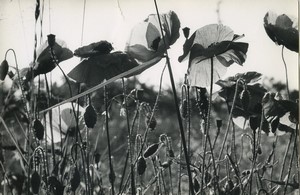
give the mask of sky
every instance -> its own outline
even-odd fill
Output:
[[[54,0],[40,0],[44,5],[42,29],[39,20],[36,26],[34,17],[36,0],[0,0],[0,56],[4,59],[6,50],[12,48],[16,51],[19,67],[27,67],[33,59],[34,41],[34,32],[42,33],[44,38],[40,41],[46,41],[47,35],[51,33],[56,35],[56,39],[64,40],[72,51],[81,46],[102,40],[106,40],[113,43],[115,50],[124,50],[126,41],[133,26],[147,18],[149,14],[155,13],[154,2],[149,0]],[[272,11],[278,14],[287,14],[298,23],[298,4],[297,0],[200,0],[157,0],[159,11],[163,13],[173,9],[181,21],[181,28],[190,27],[192,33],[199,28],[212,23],[218,23],[218,16],[216,11],[219,4],[219,14],[222,24],[228,26],[237,34],[245,34],[244,38],[238,41],[249,43],[249,47],[246,62],[241,66],[234,64],[228,68],[227,74],[223,78],[237,74],[235,73],[250,71],[257,71],[268,77],[273,77],[279,81],[285,82],[284,66],[281,57],[281,46],[277,46],[266,34],[263,25],[263,18],[268,11]],[[182,46],[185,40],[181,31],[181,36],[169,50],[169,54],[176,83],[182,81],[187,70],[188,60],[180,63],[176,60],[182,53]],[[291,89],[298,89],[298,54],[285,48],[284,57],[288,67],[289,83]],[[159,75],[166,61],[162,60],[161,62],[150,68],[138,76],[140,82],[158,86],[159,82]],[[67,73],[80,62],[80,58],[74,57],[61,63],[63,70]],[[57,67],[52,73],[53,80],[61,83],[62,74]],[[163,80],[163,87],[170,86],[169,76],[167,70]],[[10,65],[14,66],[14,60],[11,52],[7,59]]]

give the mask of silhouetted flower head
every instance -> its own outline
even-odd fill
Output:
[[[178,58],[179,62],[182,62],[187,56],[189,53],[189,57],[188,78],[191,86],[206,87],[210,85],[211,65],[211,59],[213,59],[213,82],[218,81],[226,72],[227,67],[228,67],[235,62],[241,65],[245,62],[247,50],[248,50],[248,43],[234,42],[236,39],[243,37],[234,34],[232,30],[228,27],[221,24],[210,24],[199,29],[194,32],[192,36],[188,39],[186,41],[183,47],[183,55]]]
[[[135,26],[132,30],[129,38],[126,43],[125,52],[137,60],[140,64],[145,63],[150,61],[153,65],[160,61],[164,55],[166,51],[170,46],[170,45],[174,44],[179,37],[180,22],[175,12],[169,11],[168,13],[160,14],[160,18],[163,29],[165,40],[166,45],[165,46],[161,32],[158,18],[156,14],[149,15],[147,19],[140,23]]]
[[[299,33],[297,28],[297,24],[292,21],[291,18],[284,14],[280,15],[279,16],[272,12],[267,12],[264,18],[264,25],[266,32],[268,35],[276,44],[285,46],[287,48],[292,51],[299,52]]]

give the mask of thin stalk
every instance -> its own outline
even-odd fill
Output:
[[[219,160],[221,159],[223,152],[224,148],[227,138],[229,131],[229,129],[230,125],[233,112],[233,108],[234,109],[237,97],[238,88],[239,80],[236,82],[236,86],[233,100],[232,106],[230,111],[228,120],[227,125],[225,136],[223,141],[222,144],[218,159]]]
[[[127,100],[126,95],[126,93],[124,79],[123,77],[122,80],[123,93],[125,105],[126,117],[127,126],[128,134],[128,138],[129,156],[130,166],[131,184],[131,191],[132,195],[134,195],[136,194],[134,172],[133,154],[132,141],[132,133],[133,129],[130,128],[129,116]]]
[[[54,139],[53,133],[52,118],[52,110],[51,110],[48,112],[49,116],[50,131],[51,137],[51,144],[52,156],[53,166],[57,165],[56,164],[55,158],[54,147],[54,141],[53,137]],[[45,74],[46,88],[48,96],[48,103],[49,105],[50,92],[48,82],[47,76]]]
[[[174,98],[174,102],[176,110],[178,122],[182,141],[185,158],[187,166],[187,170],[188,174],[190,191],[192,195],[194,195],[193,183],[192,176],[189,164],[190,164],[189,156],[187,152],[187,148],[186,144],[184,131],[182,121],[178,104],[178,100],[176,90],[174,79],[170,62],[167,50],[166,51],[166,57],[169,73],[172,89]],[[156,11],[158,18],[159,23],[161,32],[163,39],[164,44],[166,47],[166,43],[163,31],[162,25],[158,8],[156,0],[154,0]]]
[[[104,101],[105,107],[105,126],[107,137],[108,149],[109,161],[110,173],[111,177],[114,177],[114,172],[112,163],[111,154],[110,138],[108,126],[108,109],[107,96],[106,87],[104,87],[104,99],[105,103]],[[114,178],[111,178],[110,180],[112,191],[112,195],[114,195],[115,194],[114,189]]]
[[[127,151],[126,156],[125,162],[123,170],[120,184],[119,189],[119,193],[117,194],[121,194],[123,182],[125,177],[126,170],[128,163],[129,155],[129,151]]]
[[[282,48],[281,55],[284,65],[285,70],[286,82],[286,86],[288,97],[289,100],[290,98],[290,93],[289,88],[288,77],[287,66],[285,61],[283,52],[284,50],[284,45],[282,45]]]
[[[285,180],[284,195],[285,195],[287,190],[287,187],[289,179],[291,173],[292,165],[294,159],[294,155],[296,151],[297,143],[297,137],[298,129],[298,125],[296,125],[295,136],[294,140],[294,144],[291,159],[290,157],[290,162],[288,168],[289,166],[288,171],[288,173],[286,181]]]
[[[202,167],[201,182],[201,193],[203,193],[203,185],[205,169],[205,162],[207,146],[206,147],[208,141],[210,149],[212,159],[214,172],[214,176],[217,177],[217,174],[215,162],[213,151],[213,149],[210,138],[209,133],[210,123],[210,119],[212,103],[212,99],[213,81],[213,58],[211,58],[211,72],[210,79],[211,77],[210,88],[210,92],[207,116],[205,123],[205,139],[204,150]],[[218,181],[216,181],[217,186],[216,188],[216,185],[213,185],[215,192],[219,191],[218,185]]]
[[[287,158],[289,150],[290,150],[290,146],[292,141],[293,134],[291,133],[289,141],[287,146],[286,149],[283,159],[282,165],[281,168],[281,172],[280,176],[279,181],[282,181],[283,174]]]
[[[274,165],[275,161],[275,157],[276,159],[275,154],[276,154],[275,151],[276,146],[278,138],[278,136],[276,136],[274,142],[273,143],[273,147],[272,145],[273,149],[272,147],[273,153],[272,162]],[[272,166],[271,169],[270,180],[273,180],[274,166]],[[270,185],[271,190],[273,186],[272,185],[272,181]]]

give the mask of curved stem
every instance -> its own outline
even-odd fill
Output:
[[[287,66],[285,61],[283,52],[284,50],[284,46],[282,46],[281,56],[284,64],[285,71],[286,81],[286,85],[288,97],[289,100],[290,98],[289,85],[288,81],[288,77]]]

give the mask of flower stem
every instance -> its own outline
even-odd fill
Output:
[[[110,180],[112,191],[112,195],[116,194],[114,192],[114,173],[111,157],[111,153],[110,138],[108,126],[108,107],[107,98],[107,94],[106,85],[104,88],[104,98],[105,104],[104,102],[105,106],[105,126],[107,137],[108,150],[109,160],[110,174],[109,174],[111,178]]]
[[[283,53],[284,47],[283,45],[282,47],[281,56],[283,61],[285,70],[286,82],[286,86],[288,98],[289,100],[290,98],[289,85],[288,80],[288,76],[287,67],[284,57]]]
[[[178,102],[177,96],[174,79],[170,62],[167,50],[166,51],[166,57],[169,73],[174,100],[175,108],[176,110],[179,127],[182,141],[184,153],[187,166],[187,170],[188,174],[190,191],[191,195],[194,195],[195,193],[193,187],[193,183],[192,176],[190,168],[190,162],[189,157],[187,151],[187,147],[185,137],[182,120],[181,117]],[[161,32],[163,39],[164,45],[166,48],[166,43],[164,35],[160,17],[156,0],[154,0],[156,10],[160,27]]]
[[[295,136],[293,149],[292,154],[290,160],[289,166],[287,167],[289,167],[287,177],[285,183],[284,191],[284,195],[286,194],[287,188],[288,183],[291,172],[292,166],[293,161],[295,152],[296,152],[297,144],[297,137],[298,129],[298,125],[296,125]],[[292,132],[291,137],[293,134]]]

